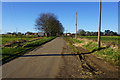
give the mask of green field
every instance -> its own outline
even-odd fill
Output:
[[[37,35],[28,36],[24,35],[23,34],[22,38],[20,37],[22,36],[9,35],[2,35],[2,44],[8,43],[9,42],[13,42],[21,39],[23,40],[29,40],[37,37]]]
[[[118,44],[119,39],[120,41],[120,36],[101,36],[101,40],[102,42],[114,44]],[[80,36],[80,38],[84,38],[96,40],[97,42],[98,37],[96,36]]]

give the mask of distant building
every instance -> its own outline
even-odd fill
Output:
[[[40,37],[43,37],[44,35],[44,33],[42,32],[38,32],[38,36]]]
[[[75,33],[72,33],[72,37],[75,37]]]
[[[38,33],[34,33],[34,35],[38,35]]]
[[[7,32],[7,35],[12,35],[12,33],[11,32]]]
[[[71,36],[71,33],[66,33],[63,35],[67,36]]]
[[[29,33],[25,33],[25,35],[31,35]]]
[[[30,32],[26,32],[25,35],[34,35],[34,33]]]

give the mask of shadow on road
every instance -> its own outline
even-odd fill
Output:
[[[73,56],[80,55],[84,54],[82,55],[86,54],[90,54],[96,51],[99,51],[103,49],[109,48],[109,46],[106,47],[95,49],[93,51],[85,53],[72,54],[46,54],[34,55],[24,55],[20,57],[28,57],[41,56]],[[1,55],[7,55],[12,56],[14,55],[8,54],[0,54]]]
[[[42,54],[38,55],[24,55],[20,57],[29,57],[42,56],[72,56],[81,55],[79,54]]]
[[[93,51],[85,53],[82,53],[78,54],[80,53],[76,54],[41,54],[37,55],[39,54],[33,55],[24,55],[20,57],[30,57],[43,56],[73,56],[80,55],[78,56],[86,54],[90,54],[96,51],[97,51],[108,48],[110,46],[107,47],[100,48],[98,49],[94,49]]]
[[[111,46],[105,46],[107,47],[103,47],[96,49],[92,50],[91,52],[85,53],[80,53],[83,54],[90,54],[96,51],[99,51],[103,49],[109,48]]]

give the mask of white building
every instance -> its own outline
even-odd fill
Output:
[[[38,36],[44,37],[42,36],[44,36],[44,33],[42,32],[38,32]]]

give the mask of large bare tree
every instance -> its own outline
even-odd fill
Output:
[[[63,33],[64,29],[62,25],[58,19],[57,21],[57,17],[52,13],[44,13],[40,14],[41,15],[37,18],[36,23],[36,29],[41,31],[45,31],[43,32],[47,35],[45,36],[56,36],[58,33],[59,35]]]

